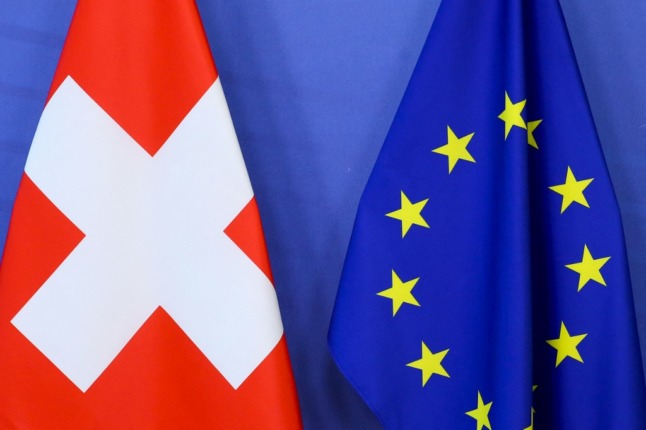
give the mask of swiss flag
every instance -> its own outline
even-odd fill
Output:
[[[297,399],[258,212],[223,93],[194,0],[79,0],[44,112],[35,135],[16,200],[0,272],[0,429],[301,429]]]

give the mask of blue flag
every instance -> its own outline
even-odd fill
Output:
[[[388,429],[646,429],[646,397],[620,216],[558,0],[455,0],[443,2],[361,200],[337,298],[329,334],[330,349],[344,374]]]

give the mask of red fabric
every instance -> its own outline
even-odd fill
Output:
[[[273,284],[273,279],[268,256],[257,203],[254,196],[245,207],[224,231],[227,235],[263,272]]]
[[[217,74],[197,9],[193,1],[185,0],[160,1],[156,0],[143,0],[95,1],[79,0],[53,82],[50,97],[66,77],[70,76],[118,123],[150,154],[154,155],[210,85],[215,81]]]
[[[47,198],[28,177],[24,175],[16,200],[0,272],[0,429],[301,429],[297,397],[284,338],[240,387],[235,391],[163,309],[158,308],[92,386],[84,394],[9,322],[85,236]],[[68,74],[149,153],[152,157],[217,76],[194,2],[146,0],[100,1],[80,0],[52,86],[52,94]],[[256,205],[253,199],[227,230],[228,235],[272,279]]]

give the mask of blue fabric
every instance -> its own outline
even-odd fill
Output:
[[[457,429],[486,425],[466,414],[476,408],[480,394],[484,405],[493,402],[488,417],[493,428],[527,428],[533,421],[537,428],[572,429],[643,429],[646,425],[646,396],[620,215],[558,1],[484,0],[455,0],[442,4],[362,197],[336,301],[330,331],[330,348],[342,371],[388,429],[448,428]],[[467,149],[475,163],[464,152],[451,171],[450,157],[433,151],[447,143],[447,126],[460,138],[472,134]],[[564,184],[570,167],[577,180],[593,179],[582,192],[586,200],[563,205],[565,197],[549,187]],[[498,117],[506,108],[506,93],[513,104],[526,100],[521,120],[506,133],[504,121]],[[402,282],[415,282],[410,303],[382,296],[395,285],[395,273]],[[405,207],[404,198],[419,204],[417,222],[408,228],[395,211]],[[424,347],[441,358],[428,380],[419,366]],[[592,281],[579,266],[566,266],[586,261],[585,252],[604,263]],[[552,341],[580,335],[570,352],[559,358]],[[530,133],[523,126],[542,120],[532,132],[539,149],[529,146]]]

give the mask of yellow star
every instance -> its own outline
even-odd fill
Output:
[[[565,183],[549,187],[550,189],[563,196],[561,211],[561,215],[574,201],[588,208],[590,207],[583,193],[583,192],[590,184],[594,178],[577,181],[570,167],[568,166]]]
[[[526,103],[526,100],[523,100],[517,103],[512,103],[509,97],[507,92],[505,92],[505,110],[497,117],[505,122],[505,140],[506,140],[513,126],[517,126],[523,129],[527,128],[524,120],[521,115]]]
[[[531,416],[530,425],[527,427],[522,430],[533,430],[534,428],[534,420],[535,410],[532,406],[531,411]],[[533,391],[535,391],[538,386],[539,385],[533,385],[532,390]]]
[[[540,119],[535,121],[530,121],[527,123],[528,139],[528,144],[533,147],[537,149],[538,149],[538,146],[534,136],[533,133],[540,124],[543,121]]]
[[[450,378],[449,374],[445,370],[441,363],[449,351],[449,349],[433,354],[422,340],[422,356],[420,359],[407,364],[407,366],[418,369],[422,371],[422,385],[423,387],[434,373],[445,377]]]
[[[386,214],[386,216],[400,220],[402,223],[402,239],[413,224],[427,228],[429,228],[429,226],[421,215],[422,210],[428,201],[428,199],[412,204],[403,191],[401,191],[401,208],[395,211]]]
[[[605,280],[600,272],[600,270],[608,261],[611,257],[604,257],[596,259],[593,258],[586,244],[584,245],[583,256],[581,262],[566,265],[566,267],[580,274],[577,292],[580,291],[590,280],[594,280],[604,286],[606,286]]]
[[[535,410],[532,406],[531,411],[531,418],[530,425],[527,427],[522,430],[533,430],[534,428],[534,420]]]
[[[556,365],[557,368],[565,358],[570,357],[578,361],[583,363],[581,356],[577,349],[577,345],[588,335],[586,334],[571,336],[570,335],[563,321],[561,325],[559,338],[546,341],[548,344],[557,350]]]
[[[490,430],[491,430],[491,427],[488,415],[492,406],[493,401],[486,404],[485,405],[483,401],[480,392],[478,390],[477,408],[473,410],[466,412],[467,415],[473,418],[477,421],[477,430],[481,430],[485,426]]]
[[[449,175],[459,160],[471,161],[475,163],[474,159],[468,151],[467,147],[475,133],[472,133],[460,138],[459,139],[448,125],[447,128],[447,144],[434,149],[432,152],[448,156],[448,163]]]
[[[393,313],[394,317],[404,302],[415,306],[420,306],[418,302],[412,294],[412,290],[420,278],[419,277],[403,283],[394,270],[392,270],[392,287],[376,294],[390,299],[392,299]]]

